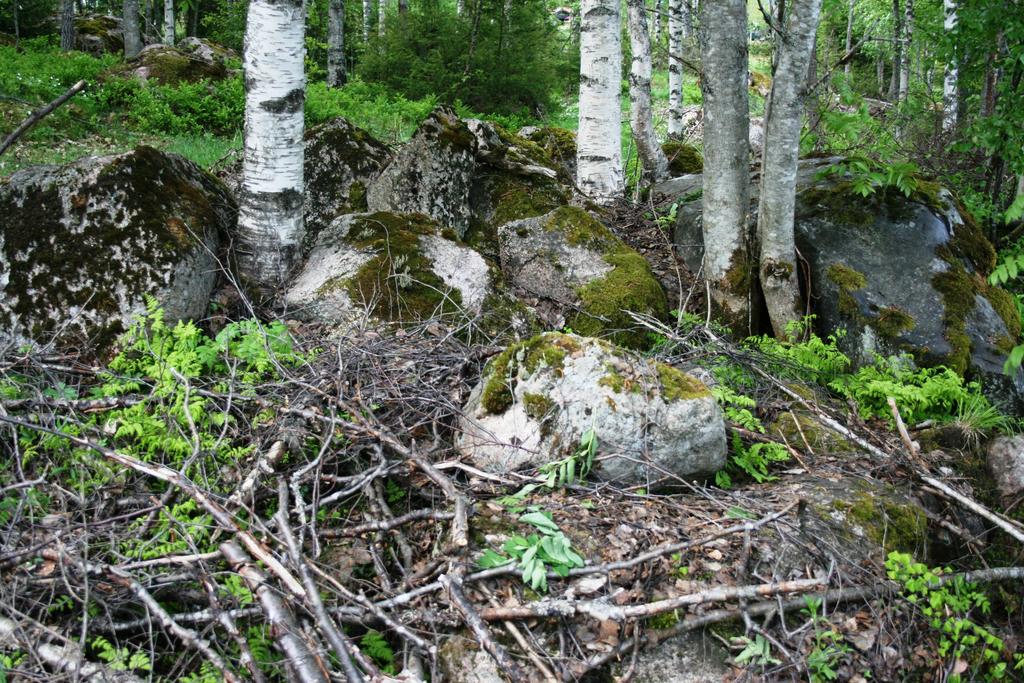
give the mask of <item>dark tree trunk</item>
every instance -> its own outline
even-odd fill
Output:
[[[68,52],[74,48],[75,38],[74,20],[75,12],[75,7],[74,0],[62,0],[61,9],[61,49]]]
[[[139,0],[124,0],[123,4],[122,21],[124,41],[124,55],[125,59],[132,59],[138,55],[142,48],[142,41],[139,23]]]

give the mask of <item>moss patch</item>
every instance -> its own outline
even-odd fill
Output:
[[[803,412],[793,410],[780,413],[770,427],[770,433],[781,438],[791,446],[799,449],[808,446],[814,450],[820,450],[831,454],[836,453],[852,453],[858,450],[852,443],[841,437],[832,430],[826,428],[819,422],[811,416]],[[814,395],[810,394],[809,400],[814,400]]]
[[[700,152],[695,146],[676,140],[669,140],[662,144],[662,149],[669,161],[669,171],[672,176],[678,176],[703,172],[703,158]]]
[[[842,263],[836,263],[829,266],[826,271],[827,279],[838,287],[838,308],[840,313],[853,320],[860,321],[862,318],[860,305],[851,293],[864,289],[867,285],[866,277],[858,271]]]
[[[667,402],[683,400],[688,400],[710,396],[710,390],[702,382],[678,369],[664,363],[656,362],[656,371],[661,385],[663,398]]]
[[[874,495],[867,491],[857,492],[853,501],[845,511],[849,520],[862,527],[867,537],[884,548],[886,553],[896,551],[908,553],[919,557],[925,548],[927,537],[927,518],[921,509],[911,503],[903,504],[885,496]],[[836,505],[841,507],[842,502],[837,500]]]
[[[905,311],[895,306],[883,307],[879,312],[878,316],[868,323],[884,338],[894,339],[907,332],[912,331],[916,324],[913,317]]]
[[[541,420],[551,412],[554,407],[554,402],[542,394],[530,393],[524,393],[522,398],[524,409],[528,416],[536,420]]]
[[[564,361],[567,355],[579,351],[580,345],[569,336],[558,333],[545,333],[511,346],[490,361],[484,371],[485,381],[481,396],[481,404],[486,413],[499,414],[505,412],[514,402],[514,390],[518,383],[520,371],[524,371],[527,375],[531,375],[542,367],[548,367],[560,372],[564,367]]]
[[[607,254],[602,258],[614,268],[605,276],[590,282],[577,290],[582,309],[566,322],[571,329],[586,336],[597,336],[608,331],[612,331],[608,338],[615,343],[632,348],[643,349],[649,346],[650,342],[645,330],[637,329],[632,319],[625,311],[633,311],[664,320],[668,313],[668,306],[664,291],[654,277],[646,260],[638,254],[630,250],[620,253]]]

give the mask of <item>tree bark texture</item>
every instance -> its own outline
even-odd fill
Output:
[[[682,112],[682,63],[681,58],[682,50],[683,12],[684,0],[668,0],[668,14],[669,58],[668,62],[669,78],[669,110],[668,133],[669,137],[677,138],[682,136],[683,131]]]
[[[958,59],[954,56],[946,66],[944,76],[943,103],[944,107],[943,128],[948,131],[953,129],[956,125],[958,114],[959,97],[958,80]],[[947,35],[955,32],[957,27],[957,0],[944,0],[944,29]]]
[[[274,287],[284,279],[298,251],[304,229],[302,208],[304,145],[303,109],[305,93],[304,56],[305,7],[302,0],[252,0],[249,6],[243,61],[246,89],[244,163],[238,222],[239,240],[237,251],[240,271],[258,287]]]
[[[619,0],[583,0],[581,4],[581,61],[577,163],[577,186],[595,201],[608,203],[624,194],[624,181],[621,144],[621,22]]]
[[[163,40],[165,45],[175,46],[175,15],[174,0],[164,0],[164,17]]]
[[[332,87],[342,87],[347,80],[344,46],[344,15],[345,11],[344,0],[329,0],[328,7],[327,86]]]
[[[893,5],[892,9],[893,15],[893,66],[890,83],[888,96],[891,101],[897,101],[899,90],[899,78],[902,68],[903,52],[902,54],[903,14],[901,11],[899,0],[893,0]]]
[[[378,5],[378,36],[381,37],[385,36],[386,28],[387,0],[379,0]]]
[[[136,57],[143,47],[140,26],[139,0],[124,0],[123,5],[122,20],[124,43],[124,56],[126,60]]]
[[[762,175],[758,214],[759,278],[773,330],[777,337],[785,338],[787,324],[800,319],[801,311],[794,231],[796,181],[805,91],[804,85],[813,53],[822,0],[795,0],[789,4],[786,23],[778,44],[778,63],[766,108]]]
[[[364,43],[369,42],[370,28],[371,22],[372,0],[363,0],[363,39]]]
[[[898,101],[905,101],[908,95],[911,70],[911,47],[914,25],[914,7],[913,0],[904,0],[904,12],[902,41],[903,45],[902,50],[902,60],[900,66]]]
[[[747,218],[749,207],[749,114],[747,88],[748,71],[746,0],[703,0],[700,5],[699,35],[703,69],[701,84],[703,96],[705,157],[703,178],[702,223],[704,242],[703,275],[709,286],[713,302],[726,322],[740,335],[749,330],[750,312],[750,259],[748,251]]]
[[[75,36],[74,20],[75,14],[75,9],[74,0],[62,0],[61,5],[61,29],[60,33],[61,39],[61,50],[66,51],[74,50]]]
[[[647,25],[645,0],[628,0],[628,19],[632,58],[631,63],[630,78],[631,126],[639,157],[650,180],[656,182],[668,176],[668,161],[658,142],[653,120],[651,101],[651,83],[652,69],[651,46]]]
[[[659,44],[661,36],[662,18],[662,10],[663,0],[655,0],[653,7],[653,18],[652,41],[655,45]]]

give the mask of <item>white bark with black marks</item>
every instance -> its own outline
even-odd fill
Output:
[[[344,15],[345,11],[344,0],[328,0],[327,83],[328,87],[342,87],[346,82],[347,78],[344,48]]]
[[[164,17],[163,40],[164,44],[171,46],[175,46],[175,15],[174,0],[164,0]]]
[[[619,0],[583,0],[581,8],[582,21],[580,42],[581,60],[578,137],[577,142],[577,184],[581,191],[597,202],[609,203],[624,194],[624,177],[621,146],[621,22]]]
[[[124,0],[122,10],[122,21],[124,44],[124,56],[126,60],[132,59],[138,55],[143,46],[140,27],[140,21],[139,0]]]
[[[243,62],[246,83],[245,140],[242,188],[240,193],[237,254],[241,272],[259,287],[274,287],[284,279],[298,251],[304,231],[303,217],[304,105],[305,89],[304,58],[305,8],[302,0],[252,0],[249,6]]]
[[[704,72],[701,81],[704,117],[704,162],[702,208],[702,225],[704,241],[703,276],[709,284],[713,301],[729,324],[744,326],[749,323],[750,309],[748,263],[747,216],[749,208],[749,111],[747,90],[748,72],[746,0],[707,0],[700,5],[699,34]]]
[[[899,79],[898,100],[905,101],[908,95],[911,70],[911,47],[914,25],[914,7],[913,0],[904,0],[904,14],[902,42],[903,40],[902,57]]]
[[[682,105],[682,63],[680,58],[682,51],[683,11],[683,0],[668,0],[668,30],[669,58],[668,62],[669,80],[669,102],[668,133],[669,137],[678,138],[682,136],[683,130]]]
[[[943,104],[943,129],[949,131],[956,127],[958,115],[959,96],[958,87],[958,64],[955,57],[946,65],[944,77]],[[957,0],[944,0],[944,29],[947,35],[954,32],[957,26]]]
[[[659,44],[661,35],[662,19],[662,8],[663,0],[655,0],[653,8],[653,17],[652,40],[655,45]]]
[[[647,25],[645,0],[628,0],[628,21],[632,56],[630,76],[631,127],[641,161],[650,181],[655,183],[668,176],[668,161],[658,142],[653,120],[651,101],[651,80],[652,72],[651,47]]]
[[[385,36],[386,26],[387,0],[379,0],[378,5],[378,36],[381,37]]]
[[[801,318],[799,283],[794,232],[795,196],[806,77],[812,59],[822,0],[796,0],[789,5],[782,34],[778,39],[778,62],[766,107],[765,134],[761,187],[758,212],[759,278],[774,333],[778,338],[784,338],[787,325]]]

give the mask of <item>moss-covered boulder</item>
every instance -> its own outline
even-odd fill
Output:
[[[528,126],[521,128],[518,132],[518,136],[539,146],[559,171],[565,179],[575,182],[577,145],[575,132],[567,129],[550,126]]]
[[[703,169],[703,156],[695,146],[678,140],[669,140],[662,144],[662,148],[669,162],[669,171],[672,176],[680,176],[689,174],[702,173]]]
[[[305,180],[304,211],[307,246],[314,244],[320,231],[339,215],[367,211],[366,187],[380,174],[391,158],[390,149],[343,117],[338,117],[306,131],[304,173]]]
[[[705,384],[672,366],[635,355],[602,340],[569,334],[547,333],[510,347],[490,361],[464,407],[458,447],[473,464],[489,472],[504,472],[538,467],[574,454],[584,434],[592,429],[600,442],[593,472],[598,478],[628,485],[669,486],[714,472],[724,466],[726,450],[724,423],[720,409]]]
[[[143,48],[136,58],[115,67],[109,72],[114,75],[134,77],[144,82],[153,82],[163,85],[173,85],[186,82],[192,83],[204,80],[220,80],[227,77],[228,70],[224,61],[215,57],[205,58],[205,51],[189,51],[181,47],[175,47],[159,44],[152,44]]]
[[[74,344],[100,351],[107,347],[145,307],[145,295],[154,296],[171,320],[198,317],[204,315],[217,274],[216,252],[220,237],[233,228],[236,205],[220,183],[189,160],[144,146],[116,156],[86,158],[65,166],[41,166],[24,169],[0,181],[0,215],[4,223],[0,236],[0,337]]]
[[[528,311],[504,289],[500,271],[471,248],[456,240],[454,234],[424,215],[378,212],[340,216],[321,232],[301,270],[288,287],[284,297],[291,316],[336,325],[350,325],[363,321],[368,315],[375,320],[401,323],[440,319],[456,326],[480,330],[490,336],[528,331],[532,320]]]
[[[1008,410],[1024,410],[1024,370],[1011,378],[1001,372],[1008,351],[1021,340],[1021,321],[1010,294],[987,283],[987,277],[995,265],[995,252],[970,215],[947,189],[921,179],[909,197],[894,188],[881,188],[864,198],[847,178],[820,179],[820,172],[837,161],[833,158],[800,161],[795,226],[797,247],[809,266],[812,308],[821,337],[845,329],[839,345],[857,365],[873,362],[876,354],[908,353],[921,366],[947,365],[967,378],[980,380],[987,395]],[[688,266],[696,272],[702,256],[700,177],[686,177],[686,186],[663,184],[662,191],[679,192],[675,241]],[[751,204],[751,227],[756,225],[757,191],[754,183]]]
[[[869,566],[877,572],[890,551],[910,553],[920,561],[927,562],[929,553],[929,532],[927,515],[920,501],[876,480],[870,478],[806,476],[772,484],[772,493],[781,499],[805,501],[799,526],[786,530],[779,536],[770,533],[766,542],[756,544],[752,571],[754,575],[786,581],[796,575],[833,571],[838,566],[855,568]]]
[[[642,349],[648,343],[645,329],[638,329],[628,311],[663,318],[668,314],[665,294],[645,259],[612,234],[606,226],[582,209],[566,206],[539,217],[510,222],[500,227],[498,233],[501,266],[509,281],[523,300],[535,308],[544,322],[552,328],[568,327],[578,333],[589,336],[606,336],[616,343]]]
[[[94,14],[89,14],[76,17],[74,21],[75,31],[75,49],[97,55],[109,53],[118,54],[123,53],[124,47],[123,32],[121,19],[113,16]]]

